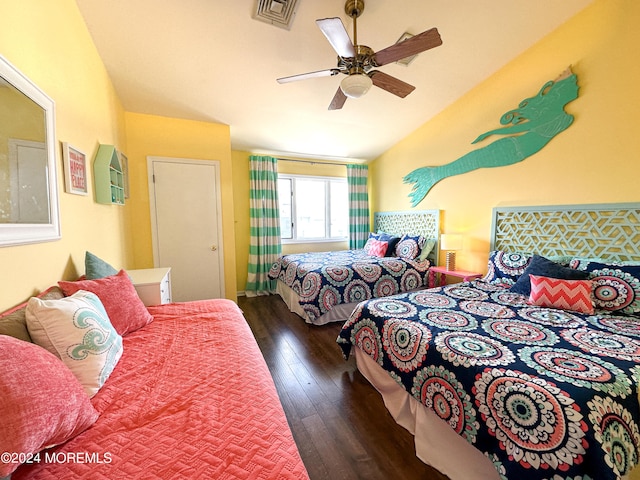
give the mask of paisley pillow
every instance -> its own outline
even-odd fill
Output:
[[[396,246],[396,256],[409,261],[417,259],[420,255],[425,244],[426,240],[424,237],[404,234]]]
[[[487,272],[483,280],[490,283],[495,284],[513,285],[524,272],[531,260],[531,255],[526,253],[516,252],[511,253],[497,250],[490,252],[488,263]]]
[[[596,308],[640,317],[640,265],[624,265],[603,263],[576,259],[571,261],[570,267],[588,272],[589,278],[593,283],[594,304]]]
[[[81,290],[69,297],[57,300],[43,300],[33,296],[27,304],[26,315],[27,327],[34,342],[55,355],[69,368],[79,381],[90,398],[98,391],[112,372],[123,352],[122,338],[112,326],[102,303],[95,294]]]

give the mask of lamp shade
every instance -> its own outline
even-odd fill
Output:
[[[463,236],[459,234],[440,234],[440,246],[441,250],[450,251],[462,250]]]
[[[373,83],[371,79],[368,75],[361,73],[354,74],[350,74],[341,81],[340,88],[347,97],[354,98],[358,98],[364,95],[369,90]]]

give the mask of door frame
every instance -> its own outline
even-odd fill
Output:
[[[223,239],[222,212],[221,208],[222,202],[220,176],[220,162],[216,160],[205,160],[181,158],[156,156],[147,156],[147,174],[150,212],[153,256],[154,267],[159,268],[159,252],[157,228],[157,216],[155,196],[155,183],[153,177],[153,166],[155,162],[191,164],[200,165],[206,164],[213,167],[214,171],[216,194],[217,246],[217,250],[219,269],[219,282],[221,298],[226,298],[225,285],[224,241]]]

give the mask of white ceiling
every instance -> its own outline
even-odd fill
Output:
[[[340,16],[351,36],[352,20],[344,13],[344,0],[300,0],[290,31],[251,18],[257,0],[76,0],[125,110],[133,112],[219,123],[230,125],[232,149],[300,157],[360,160],[372,160],[589,4],[592,0],[366,0],[364,12],[357,20],[358,42],[378,51],[396,42],[404,32],[415,34],[437,26],[444,44],[421,54],[408,66],[389,64],[379,69],[417,87],[405,100],[375,87],[359,100],[348,99],[342,110],[326,110],[343,76],[318,78],[278,85],[276,78],[335,67],[338,58],[315,23],[315,19]]]

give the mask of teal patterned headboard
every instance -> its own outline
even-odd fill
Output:
[[[399,236],[406,234],[421,235],[428,239],[437,242],[428,257],[433,265],[438,265],[438,257],[439,253],[438,242],[440,231],[440,210],[408,211],[380,212],[374,212],[374,232],[383,232]]]
[[[493,209],[491,250],[534,253],[545,256],[576,256],[594,258],[601,258],[613,261],[640,261],[640,203],[619,203],[613,204],[571,205],[524,207],[498,207]]]

